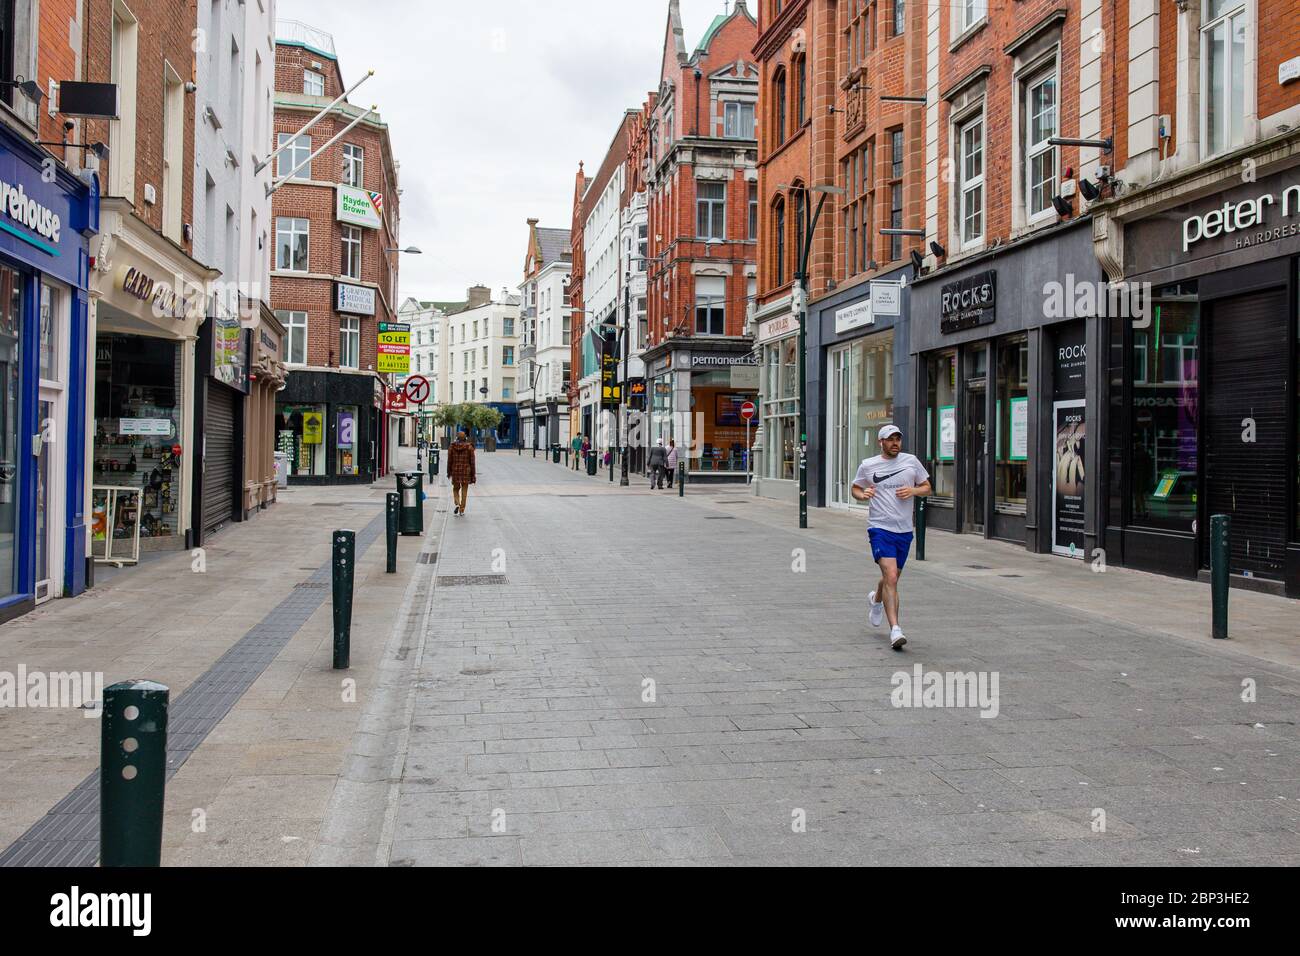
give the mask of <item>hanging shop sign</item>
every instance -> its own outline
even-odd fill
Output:
[[[386,394],[385,406],[385,410],[389,412],[404,412],[408,409],[406,394],[400,390],[388,390]]]
[[[645,401],[647,390],[647,384],[644,377],[632,378],[627,380],[629,407],[636,412],[645,410]]]
[[[378,327],[378,340],[377,371],[383,373],[410,374],[410,325],[405,323],[379,322]]]
[[[868,298],[835,311],[835,330],[837,334],[849,331],[855,328],[874,324],[875,320],[873,310],[872,300]]]
[[[617,355],[606,353],[602,355],[601,366],[601,408],[617,408],[622,402],[622,390],[621,385],[617,380],[618,362]]]
[[[1086,482],[1084,469],[1086,428],[1085,415],[1086,400],[1081,399],[1054,402],[1053,406],[1054,442],[1054,456],[1052,478],[1052,548],[1055,553],[1080,558],[1084,558],[1084,517]]]
[[[340,222],[356,225],[366,228],[377,229],[381,228],[383,203],[382,194],[350,186],[339,184],[336,188],[336,219]]]
[[[989,270],[943,285],[941,292],[941,331],[946,334],[994,322],[996,317],[996,270]]]
[[[242,392],[248,392],[248,338],[238,317],[228,317],[214,316],[212,323],[212,376],[218,381]]]
[[[336,311],[349,314],[374,316],[375,312],[376,295],[375,288],[339,282],[335,282],[335,303]]]
[[[870,285],[871,296],[870,301],[873,314],[884,316],[901,316],[902,292],[903,286],[902,282],[880,281],[873,281]]]

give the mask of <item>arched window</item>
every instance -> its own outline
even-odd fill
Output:
[[[785,284],[786,232],[785,207],[784,198],[777,198],[773,211],[774,235],[774,254],[773,287],[779,287]]]
[[[794,113],[797,127],[801,127],[807,119],[807,64],[806,55],[801,54],[795,60],[793,65],[795,89],[794,94],[795,106]]]
[[[779,69],[775,75],[773,99],[775,104],[774,131],[774,147],[778,147],[785,142],[787,133],[787,81],[785,69]]]
[[[794,246],[793,244],[796,270],[800,264],[804,254],[803,245],[806,241],[807,219],[807,191],[800,183],[796,182],[792,191],[792,197],[795,207],[794,236]]]

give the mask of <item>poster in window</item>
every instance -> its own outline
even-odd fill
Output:
[[[1010,399],[1010,461],[1027,461],[1028,433],[1028,397]]]
[[[956,431],[955,406],[942,406],[939,410],[939,453],[937,457],[939,461],[952,461],[955,457]]]
[[[1085,500],[1086,484],[1084,468],[1086,428],[1084,399],[1054,402],[1053,419],[1055,437],[1052,482],[1053,521],[1052,526],[1052,552],[1082,559],[1084,555]]]
[[[740,414],[741,406],[753,396],[742,394],[724,393],[716,395],[716,425],[721,426],[742,426],[746,423]]]
[[[323,415],[319,412],[302,412],[302,440],[304,445],[317,445],[322,443],[323,421]]]

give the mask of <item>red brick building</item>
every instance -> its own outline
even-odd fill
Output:
[[[716,17],[693,52],[685,44],[678,2],[671,0],[659,84],[647,127],[648,251],[646,348],[643,353],[650,403],[649,439],[674,437],[687,454],[689,469],[701,477],[743,475],[747,464],[746,430],[739,406],[757,396],[758,374],[747,323],[757,281],[758,203],[756,122],[759,108],[759,72],[751,54],[759,33],[756,21],[743,1],[728,15]]]
[[[271,281],[271,304],[285,328],[285,358],[291,368],[287,386],[277,399],[280,449],[291,453],[291,476],[300,481],[370,481],[386,472],[387,429],[383,407],[387,373],[379,356],[379,324],[396,321],[399,235],[398,172],[386,126],[377,114],[344,100],[296,140],[293,135],[347,87],[330,39],[323,34],[316,38],[277,38],[274,124],[277,147],[289,143],[276,159],[275,180],[283,183],[273,197],[274,236]],[[338,134],[343,135],[304,165],[311,154]]]

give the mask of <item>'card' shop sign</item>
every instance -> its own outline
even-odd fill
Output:
[[[149,305],[156,317],[167,317],[180,320],[203,313],[204,290],[198,287],[186,290],[180,276],[176,276],[175,284],[171,285],[155,280],[142,271],[133,267],[126,270],[120,287],[124,293]]]
[[[994,322],[995,318],[996,294],[996,270],[989,270],[943,285],[941,293],[941,332],[948,333]]]

